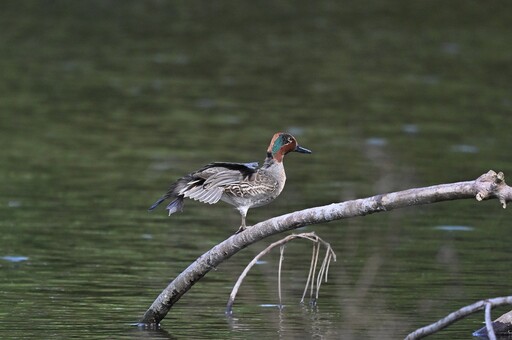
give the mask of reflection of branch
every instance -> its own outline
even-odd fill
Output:
[[[442,319],[430,325],[421,328],[409,334],[405,339],[407,340],[418,339],[434,333],[463,318],[469,315],[485,308],[486,316],[486,327],[490,330],[492,329],[490,313],[491,306],[492,307],[508,304],[512,304],[512,296],[508,296],[504,297],[501,297],[478,301],[472,305],[466,306],[456,311],[451,313]],[[489,332],[489,338],[491,339],[495,332]]]
[[[316,299],[318,299],[319,291],[322,277],[325,275],[325,281],[327,281],[328,268],[331,258],[337,259],[329,243],[324,241],[313,232],[310,233],[292,234],[270,245],[262,251],[247,265],[234,286],[227,304],[226,310],[226,314],[232,314],[232,307],[240,286],[249,271],[256,263],[259,259],[270,252],[275,247],[280,246],[280,257],[278,275],[278,293],[280,306],[282,306],[281,293],[281,271],[283,258],[284,246],[287,243],[298,238],[307,239],[313,242],[313,257],[304,294],[302,298],[302,302],[310,281],[313,281],[320,246],[322,244],[327,248],[325,257],[317,277],[316,294]],[[314,283],[311,283],[311,293],[312,295]]]
[[[201,256],[171,282],[162,292],[148,309],[140,321],[141,325],[153,327],[158,325],[167,314],[172,306],[198,281],[212,269],[244,248],[271,235],[298,228],[306,225],[315,224],[391,210],[410,206],[426,204],[449,200],[475,198],[480,201],[489,198],[498,198],[504,209],[507,201],[512,201],[512,188],[505,184],[503,173],[496,173],[491,170],[475,180],[413,189],[386,194],[382,194],[367,198],[348,201],[303,210],[276,217],[257,224],[241,233],[232,236],[216,246]]]

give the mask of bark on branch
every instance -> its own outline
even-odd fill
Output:
[[[246,247],[269,236],[301,227],[306,225],[315,224],[391,210],[399,208],[432,203],[449,200],[475,198],[479,201],[491,198],[498,198],[504,209],[507,202],[512,200],[512,188],[505,184],[503,172],[497,173],[491,170],[474,180],[406,190],[359,199],[306,209],[276,217],[259,223],[238,234],[233,235],[201,256],[173,280],[161,293],[145,313],[139,324],[148,327],[156,327],[167,314],[172,306],[198,281],[210,271],[215,268],[221,263]]]

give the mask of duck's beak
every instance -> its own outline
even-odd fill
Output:
[[[308,154],[311,154],[312,152],[311,150],[304,148],[298,145],[297,145],[294,151],[296,152]]]

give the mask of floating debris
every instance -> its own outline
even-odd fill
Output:
[[[402,131],[409,134],[417,134],[419,131],[419,127],[415,124],[406,124],[402,125]]]
[[[8,203],[8,207],[15,208],[21,207],[22,205],[21,201],[15,200],[10,200]]]
[[[437,230],[450,231],[473,231],[474,229],[475,228],[470,226],[454,225],[440,225],[433,228]]]
[[[479,148],[475,146],[471,145],[461,144],[457,144],[459,145],[453,145],[450,149],[454,152],[467,153],[477,153],[479,152]]]
[[[376,146],[383,146],[387,145],[387,139],[383,138],[373,137],[366,139],[366,143],[367,145]]]
[[[21,262],[26,261],[30,258],[23,256],[4,256],[0,258],[2,259],[11,262]]]

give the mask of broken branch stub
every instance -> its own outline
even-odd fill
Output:
[[[479,189],[476,195],[476,199],[479,201],[490,198],[495,197],[499,200],[505,210],[507,202],[511,200],[511,188],[506,184],[505,179],[503,172],[496,173],[495,171],[489,170],[488,172],[482,175],[475,181],[475,186]]]

